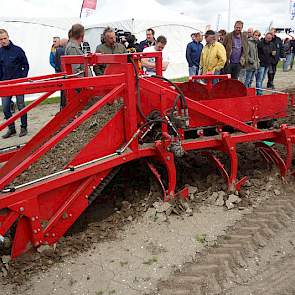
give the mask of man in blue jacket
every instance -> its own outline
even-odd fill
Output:
[[[199,71],[199,66],[201,54],[203,48],[203,44],[201,43],[203,36],[199,33],[193,33],[192,35],[191,33],[192,42],[188,43],[186,51],[186,57],[189,67],[189,76],[197,75]]]
[[[53,45],[51,47],[49,59],[50,64],[55,70],[55,72],[57,72],[56,68],[55,59],[56,50],[59,46],[60,44],[60,37],[53,37]]]
[[[27,77],[29,69],[29,65],[24,51],[19,47],[15,45],[9,40],[9,36],[6,30],[0,28],[0,81],[9,80]],[[12,116],[11,110],[11,106],[12,96],[8,96],[6,97],[2,97],[2,104],[4,115],[6,120]],[[21,137],[27,134],[27,114],[21,116],[21,128],[19,136]],[[24,95],[16,95],[16,101],[18,110],[25,108]],[[15,124],[13,122],[9,127],[7,133],[1,137],[3,138],[8,138],[16,134]]]

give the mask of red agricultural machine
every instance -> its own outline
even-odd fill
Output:
[[[164,200],[188,196],[188,187],[176,192],[176,178],[175,157],[181,157],[188,151],[199,150],[213,162],[221,173],[231,191],[238,190],[247,181],[247,176],[237,180],[238,167],[237,144],[255,142],[264,158],[278,167],[282,177],[286,176],[292,164],[292,146],[295,141],[295,128],[283,124],[277,129],[261,129],[271,120],[287,117],[288,95],[279,93],[257,96],[254,89],[247,89],[239,81],[230,79],[227,75],[194,77],[187,82],[173,82],[162,77],[162,60],[161,53],[139,53],[123,55],[106,55],[96,54],[85,56],[72,56],[63,58],[64,73],[0,82],[0,96],[41,93],[41,96],[0,126],[0,132],[23,114],[29,111],[57,91],[64,90],[67,98],[67,106],[62,109],[34,136],[25,145],[5,148],[0,151],[0,229],[0,244],[5,242],[7,233],[13,236],[11,255],[15,257],[25,252],[30,248],[57,242],[91,203],[93,191],[102,186],[114,169],[128,162],[143,158],[147,161],[149,167],[163,188]],[[20,184],[14,181],[24,172],[104,106],[112,104],[116,100],[121,100],[121,107],[90,141],[85,144],[60,171]],[[81,78],[72,74],[72,64],[85,64],[85,69],[96,64],[107,64],[105,75],[97,77],[86,77]],[[150,77],[142,75],[139,67],[141,58],[155,57],[157,75]],[[226,169],[224,164],[216,155],[216,150],[229,156],[230,169]],[[166,175],[161,175],[153,163],[154,160],[166,167]],[[265,141],[274,143],[286,149],[282,155]],[[213,79],[220,79],[217,84],[212,83]],[[91,100],[93,104],[85,108]]]

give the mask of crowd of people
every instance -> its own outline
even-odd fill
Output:
[[[292,70],[294,61],[295,51],[295,38],[291,35],[282,42],[281,38],[277,36],[276,28],[273,28],[262,37],[260,32],[250,27],[247,31],[243,31],[243,21],[236,21],[233,31],[228,33],[222,29],[217,33],[209,29],[205,34],[205,39],[206,45],[202,46],[203,38],[200,33],[194,33],[191,35],[192,41],[187,45],[186,54],[189,70],[189,75],[220,74],[230,74],[232,79],[239,79],[247,88],[251,87],[255,77],[256,83],[256,91],[259,96],[263,93],[263,83],[267,75],[267,88],[274,89],[274,79],[279,61],[282,60],[283,64],[283,70],[286,71]]]
[[[267,88],[274,89],[274,79],[279,61],[283,60],[283,71],[292,70],[295,56],[295,39],[291,35],[283,41],[276,34],[276,29],[272,28],[263,38],[260,32],[251,28],[243,32],[243,21],[236,21],[232,32],[207,30],[203,36],[200,32],[191,34],[192,41],[187,44],[186,55],[189,76],[197,75],[224,74],[230,74],[232,79],[239,79],[247,87],[251,87],[255,77],[257,94],[261,96],[263,89],[263,82],[267,75]],[[128,34],[127,38],[118,39],[117,32],[108,26],[103,32],[100,44],[96,48],[95,52],[105,54],[121,54],[137,52],[162,52],[162,71],[166,70],[169,64],[169,58],[164,49],[167,43],[167,38],[161,35],[156,38],[154,29],[150,28],[146,30],[146,39],[138,43],[134,35]],[[24,51],[20,47],[13,44],[6,30],[0,28],[0,81],[27,77],[29,69],[29,64]],[[68,39],[62,39],[53,36],[53,44],[50,51],[49,61],[56,73],[62,72],[61,57],[65,55],[83,55],[90,52],[89,44],[84,41],[85,28],[80,24],[74,24],[68,32]],[[156,71],[155,58],[143,58],[141,62],[145,75],[154,75]],[[14,107],[11,95],[7,97],[2,97],[2,106],[5,119],[9,119],[12,115]],[[106,65],[100,64],[87,69],[88,76],[104,74]],[[21,116],[21,125],[19,137],[27,135],[27,114]],[[73,73],[83,76],[85,72],[85,64],[76,64],[72,66]],[[24,95],[17,95],[16,104],[19,111],[25,107]],[[7,133],[1,137],[8,138],[16,134],[15,123],[9,125]],[[66,94],[61,90],[61,109],[66,105]],[[217,83],[218,79],[214,79],[212,83]]]
[[[163,50],[167,44],[167,40],[165,36],[159,36],[155,39],[155,32],[152,28],[146,29],[146,39],[138,43],[134,35],[130,35],[126,38],[118,38],[115,30],[109,27],[106,27],[103,32],[101,38],[101,43],[96,48],[95,52],[105,54],[121,54],[139,52],[148,52],[163,51],[163,71],[167,69],[169,62],[166,54]],[[56,72],[60,72],[61,56],[64,55],[80,55],[85,54],[83,36],[84,38],[84,26],[77,24],[72,26],[71,30],[69,33],[69,41],[65,39],[60,40],[59,37],[54,37],[50,53],[50,63]],[[152,57],[148,59],[143,59],[142,62],[146,74],[151,75],[155,73],[155,61]],[[106,67],[104,64],[98,64],[93,67],[93,75],[103,75]],[[83,65],[76,65],[73,69],[74,73],[85,70],[84,69]],[[89,75],[92,75],[92,71],[89,71]],[[80,36],[77,39],[74,35]]]

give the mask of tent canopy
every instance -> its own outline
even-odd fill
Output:
[[[49,74],[54,72],[54,70],[49,63],[49,56],[52,43],[52,38],[55,36],[59,36],[63,38],[67,37],[69,30],[73,23],[81,22],[78,17],[65,17],[66,11],[63,9],[58,9],[51,1],[51,7],[49,3],[43,4],[25,0],[17,0],[9,1],[1,0],[0,19],[0,27],[7,30],[11,41],[16,45],[20,46],[25,51],[30,67],[29,76],[36,76]],[[34,99],[35,96],[26,96],[26,99]]]
[[[145,32],[147,28],[152,28],[156,31],[156,36],[163,35],[167,37],[168,42],[166,48],[164,49],[169,57],[170,63],[164,76],[171,77],[177,77],[186,76],[188,71],[185,56],[186,44],[191,41],[190,34],[197,31],[202,31],[204,24],[196,19],[182,15],[168,9],[154,0],[144,1],[125,0],[121,5],[114,5],[114,1],[106,0],[99,5],[94,13],[83,21],[86,28],[86,39],[90,44],[92,50],[95,50],[96,46],[100,43],[100,36],[104,28],[108,26],[132,32],[137,38],[140,41],[145,39]]]
[[[73,23],[78,21],[78,19],[72,18],[36,18],[32,17],[28,18],[24,17],[0,17],[0,28],[3,28],[7,30],[11,41],[16,45],[20,46],[25,51],[30,67],[29,76],[34,76],[47,74],[55,72],[49,63],[49,56],[52,43],[52,38],[59,35],[62,39],[67,37],[68,31]]]
[[[142,1],[126,0],[120,5],[115,5],[114,1],[109,0],[105,0],[100,4],[98,4],[95,12],[90,16],[86,18],[84,22],[85,26],[89,28],[94,27],[102,23],[112,23],[115,21],[120,21],[124,22],[129,20],[132,23],[136,22],[138,26],[139,22],[147,23],[145,22],[168,23],[174,24],[172,23],[193,24],[201,24],[196,19],[179,14],[167,8],[154,0]],[[132,31],[133,33],[137,33],[136,31]]]
[[[45,9],[43,5],[34,5],[31,1],[17,0],[11,1],[1,1],[0,18],[0,28],[6,29],[12,42],[16,45],[22,47],[25,52],[29,62],[30,68],[29,75],[34,76],[46,74],[55,72],[49,64],[49,55],[53,36],[67,37],[68,31],[73,23],[79,21],[79,18],[69,17],[56,17],[56,13],[53,12],[54,8],[53,6],[51,10]]]

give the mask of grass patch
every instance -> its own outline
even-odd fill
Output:
[[[120,261],[120,266],[123,267],[129,263],[126,261]]]
[[[176,82],[187,82],[188,80],[188,76],[183,76],[185,77],[182,77],[171,79],[171,81]]]
[[[282,69],[283,67],[283,61],[280,60],[277,65],[277,69]]]
[[[59,104],[60,102],[60,97],[58,96],[54,97],[50,97],[43,101],[40,105],[55,104]],[[32,103],[34,101],[26,101],[25,104],[26,106]],[[0,110],[2,113],[3,109],[2,105],[0,105],[0,106]]]
[[[196,241],[202,244],[204,244],[206,241],[206,234],[197,234],[195,237]]]
[[[57,97],[51,97],[42,102],[41,105],[50,104],[59,104],[60,102],[60,96],[55,96]]]
[[[147,265],[151,265],[157,262],[158,262],[158,258],[157,257],[153,257],[149,259],[148,260],[143,262],[143,264]]]

